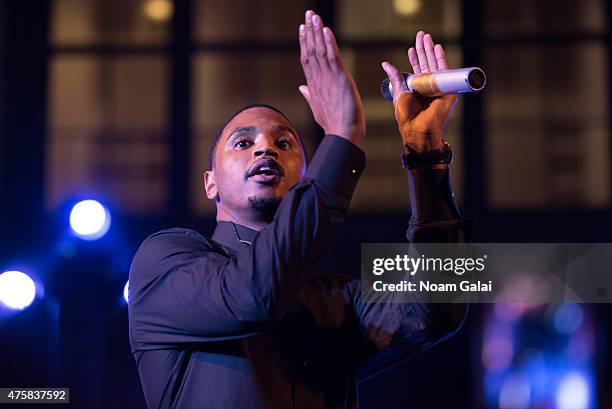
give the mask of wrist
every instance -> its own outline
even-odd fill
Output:
[[[410,170],[417,169],[447,169],[452,162],[452,148],[446,141],[442,141],[442,147],[434,149],[425,150],[420,152],[413,150],[410,146],[406,146],[401,156],[402,166]]]
[[[442,137],[442,133],[427,133],[414,130],[402,132],[402,141],[405,148],[420,153],[443,148],[444,146],[444,142]]]
[[[351,142],[359,147],[365,136],[365,132],[355,129],[351,130],[341,129],[335,130],[325,130],[325,134],[331,134],[336,135]]]

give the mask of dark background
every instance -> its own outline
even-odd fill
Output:
[[[73,408],[144,408],[144,401],[127,337],[127,309],[121,295],[134,251],[147,234],[168,226],[187,226],[208,234],[214,229],[214,209],[203,197],[200,176],[205,167],[210,139],[233,111],[250,102],[268,102],[284,110],[297,126],[312,151],[322,136],[296,89],[303,80],[298,62],[297,27],[306,8],[314,8],[336,32],[346,60],[362,92],[368,118],[368,165],[342,233],[321,268],[358,275],[360,242],[401,242],[410,215],[406,181],[398,162],[400,146],[390,107],[378,94],[378,84],[384,75],[378,64],[385,58],[407,69],[405,53],[418,29],[428,30],[447,50],[452,66],[483,66],[490,80],[483,94],[462,96],[446,133],[456,152],[452,175],[464,216],[475,218],[474,242],[609,242],[611,195],[610,144],[610,5],[603,1],[416,1],[418,11],[402,15],[394,1],[175,1],[170,15],[145,10],[147,1],[2,0],[0,8],[0,270],[21,269],[36,278],[41,290],[31,307],[19,313],[0,311],[0,387],[69,386]],[[359,387],[362,408],[503,407],[487,399],[487,380],[481,359],[490,305],[476,305],[459,335]],[[593,322],[591,367],[594,387],[589,408],[612,408],[609,350],[610,307],[584,306],[585,321]],[[101,240],[87,243],[70,236],[66,222],[71,204],[84,197],[96,197],[109,207],[113,218],[110,232]],[[544,351],[559,341],[559,335],[545,332],[536,341]],[[514,338],[534,333],[533,326],[516,323]],[[530,320],[546,319],[545,305],[527,315]],[[528,407],[556,407],[552,402]]]

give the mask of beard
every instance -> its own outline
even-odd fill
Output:
[[[256,211],[261,219],[267,222],[271,222],[280,204],[282,199],[277,197],[260,197],[252,196],[248,198],[249,209]]]

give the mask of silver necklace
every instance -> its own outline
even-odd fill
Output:
[[[246,240],[242,240],[239,235],[235,224],[232,222],[231,222],[233,229],[233,230],[238,241],[245,244],[252,245],[252,242],[250,242]]]

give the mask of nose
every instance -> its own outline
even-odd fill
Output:
[[[275,145],[267,140],[269,138],[264,138],[266,139],[264,142],[260,143],[254,151],[253,153],[255,157],[258,157],[269,156],[273,158],[278,158],[278,152]]]

